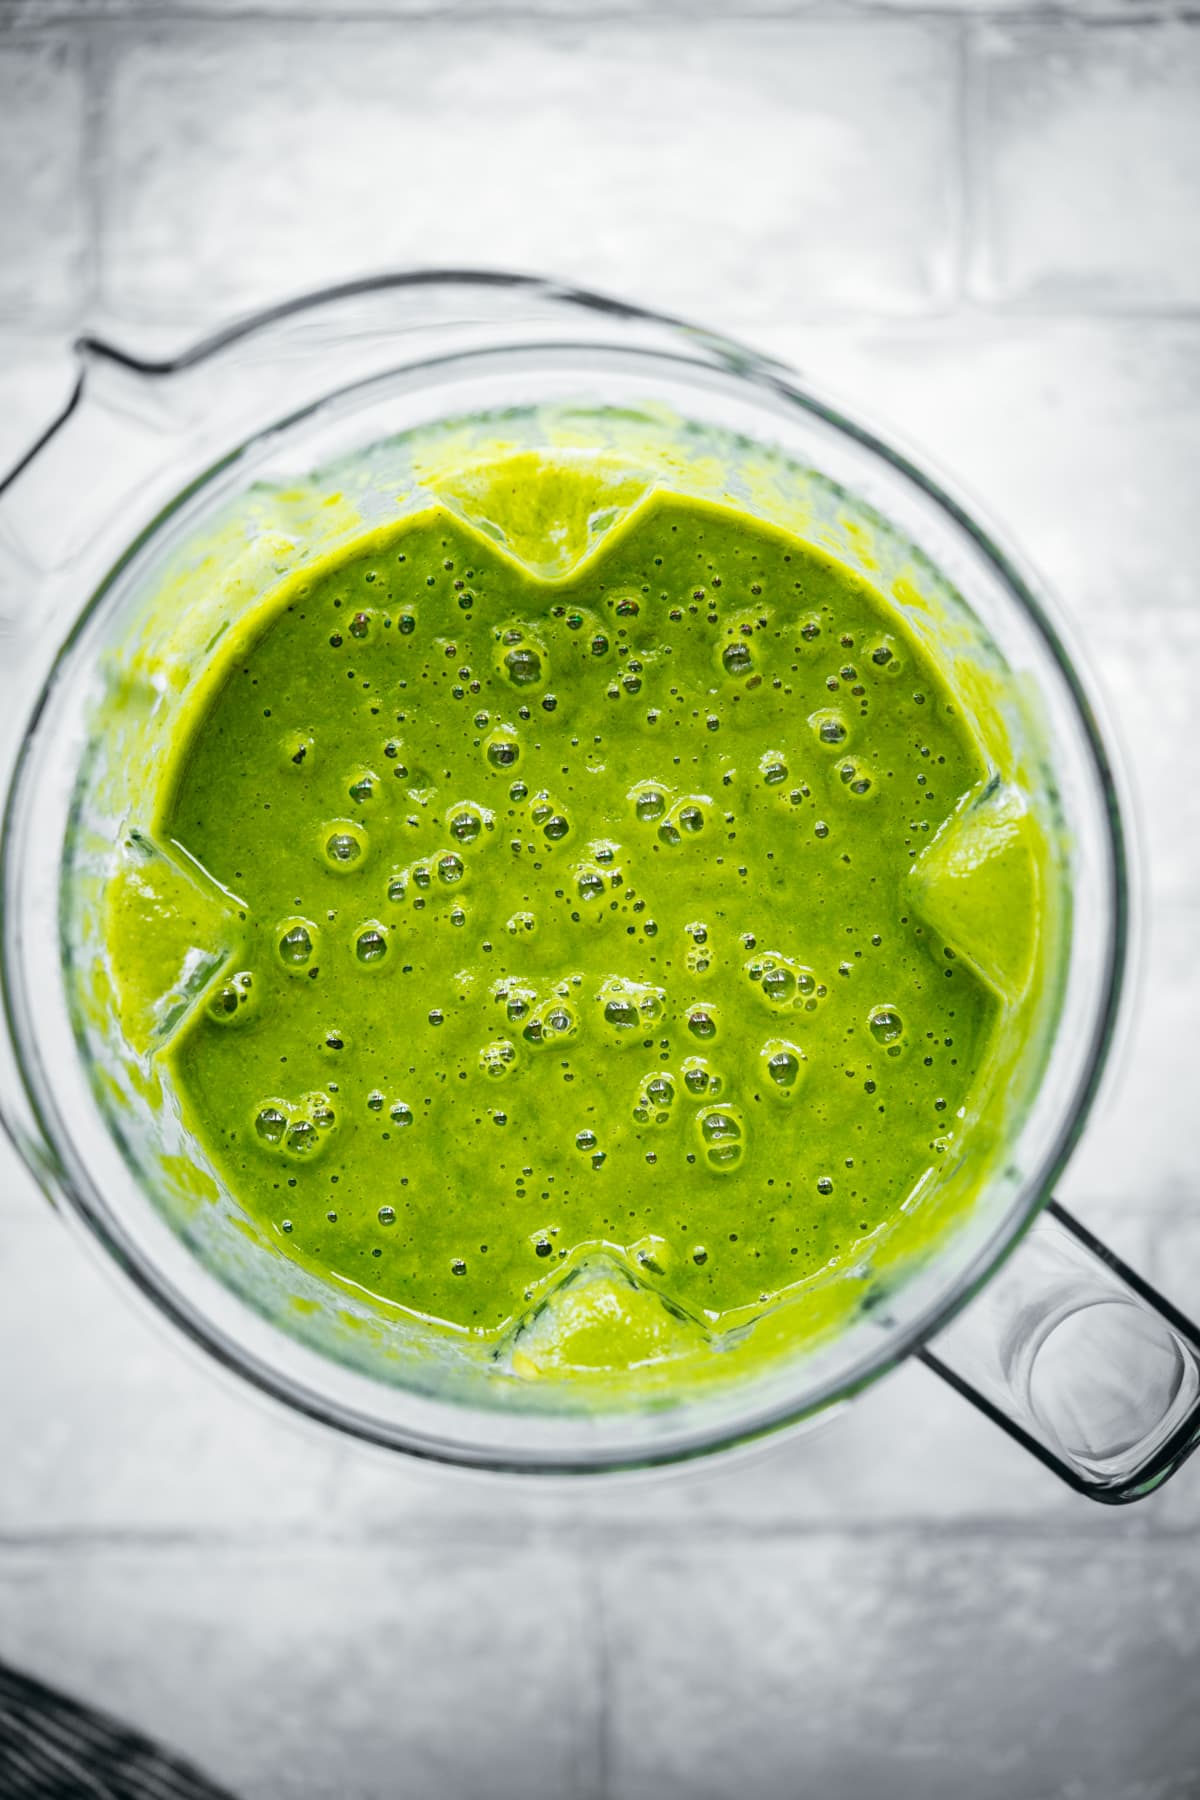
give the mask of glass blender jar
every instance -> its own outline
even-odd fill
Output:
[[[1054,608],[1011,551],[939,482],[778,364],[695,326],[550,282],[501,274],[416,272],[350,284],[252,316],[168,361],[146,360],[89,337],[79,343],[79,380],[64,411],[0,487],[0,782],[3,786],[0,1109],[14,1143],[53,1202],[180,1328],[225,1364],[295,1409],[349,1433],[418,1456],[493,1469],[581,1473],[677,1462],[820,1416],[914,1354],[1081,1492],[1111,1503],[1139,1498],[1166,1479],[1200,1440],[1200,1333],[1049,1197],[1086,1121],[1114,1030],[1129,935],[1129,880],[1110,758]],[[98,920],[117,839],[139,812],[148,762],[181,689],[148,668],[195,679],[227,626],[301,558],[394,508],[397,491],[425,480],[407,447],[450,423],[502,419],[513,442],[534,445],[552,416],[653,482],[677,481],[679,433],[705,446],[716,488],[890,583],[908,622],[947,667],[987,668],[1007,692],[1030,803],[1054,821],[1057,927],[1053,970],[999,1140],[974,1146],[988,1177],[931,1255],[855,1267],[856,1301],[837,1330],[744,1366],[732,1355],[721,1380],[614,1387],[601,1402],[564,1382],[537,1393],[512,1378],[511,1357],[459,1352],[331,1289],[229,1226],[237,1204],[205,1166],[153,1064],[128,1043],[106,974]],[[179,1005],[209,973],[202,960],[183,971]],[[319,509],[333,469],[347,508]],[[239,549],[214,575],[214,545]]]

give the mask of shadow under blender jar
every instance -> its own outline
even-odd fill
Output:
[[[298,1410],[367,1440],[426,1458],[535,1473],[601,1471],[683,1460],[819,1415],[914,1353],[1080,1491],[1113,1502],[1147,1494],[1181,1463],[1200,1437],[1200,1341],[1197,1330],[1048,1198],[1084,1125],[1113,1029],[1126,946],[1128,892],[1119,816],[1106,750],[1049,601],[1007,549],[934,479],[777,365],[703,330],[550,282],[493,274],[411,273],[318,294],[246,320],[172,360],[154,361],[84,338],[73,399],[0,488],[0,769],[4,790],[0,1103],[11,1138],[49,1196],[175,1324],[223,1363]],[[106,962],[103,899],[120,846],[147,826],[153,780],[180,706],[235,623],[297,565],[420,505],[456,508],[518,559],[534,553],[522,522],[462,477],[473,449],[502,441],[513,457],[583,458],[602,473],[603,503],[535,546],[550,581],[587,555],[647,492],[658,487],[737,506],[828,551],[884,591],[979,729],[993,765],[976,849],[1009,801],[1034,814],[1045,836],[1042,979],[1010,1021],[1022,1039],[997,1127],[972,1131],[924,1204],[945,1205],[947,1225],[919,1255],[894,1242],[829,1275],[830,1330],[803,1330],[804,1294],[729,1341],[705,1343],[618,1259],[590,1274],[671,1315],[667,1358],[605,1383],[519,1380],[513,1353],[555,1327],[554,1297],[495,1344],[453,1340],[320,1279],[238,1222],[239,1207],[189,1136],[153,1048],[129,1041]],[[183,944],[157,1022],[167,1031],[222,971],[219,952]]]

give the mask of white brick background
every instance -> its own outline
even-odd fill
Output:
[[[181,341],[226,314],[291,290],[394,264],[477,263],[542,269],[676,309],[775,349],[929,451],[1004,521],[1063,595],[1107,696],[1135,789],[1150,940],[1123,1066],[1064,1184],[1064,1197],[1187,1306],[1200,1310],[1200,1161],[1192,1128],[1200,1018],[1200,786],[1193,765],[1200,672],[1200,23],[1153,4],[977,7],[616,0],[258,0],[257,4],[0,0],[0,465],[16,453],[63,394],[71,335],[84,321],[133,346]],[[0,1654],[167,1737],[250,1800],[511,1800],[792,1800],[1195,1800],[1200,1788],[1200,1462],[1140,1509],[1116,1516],[1076,1499],[914,1367],[876,1389],[825,1431],[710,1470],[612,1488],[538,1490],[400,1467],[302,1429],[202,1367],[94,1266],[0,1150]]]

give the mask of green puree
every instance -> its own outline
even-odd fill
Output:
[[[178,844],[238,900],[246,915],[237,954],[165,1055],[191,1127],[242,1207],[308,1267],[425,1317],[490,1333],[602,1246],[690,1312],[729,1326],[823,1269],[855,1259],[927,1180],[966,1122],[1001,1007],[995,994],[914,907],[913,862],[988,771],[942,680],[874,589],[817,550],[730,509],[659,493],[562,582],[540,581],[448,511],[436,509],[361,537],[339,556],[291,576],[178,727],[155,835]],[[992,903],[998,922],[1014,899],[997,877]]]

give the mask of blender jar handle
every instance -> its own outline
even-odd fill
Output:
[[[919,1354],[927,1366],[1081,1494],[1111,1505],[1143,1498],[1166,1480],[1200,1444],[1200,1330],[1057,1203],[1051,1200],[1014,1254],[963,1314]]]

